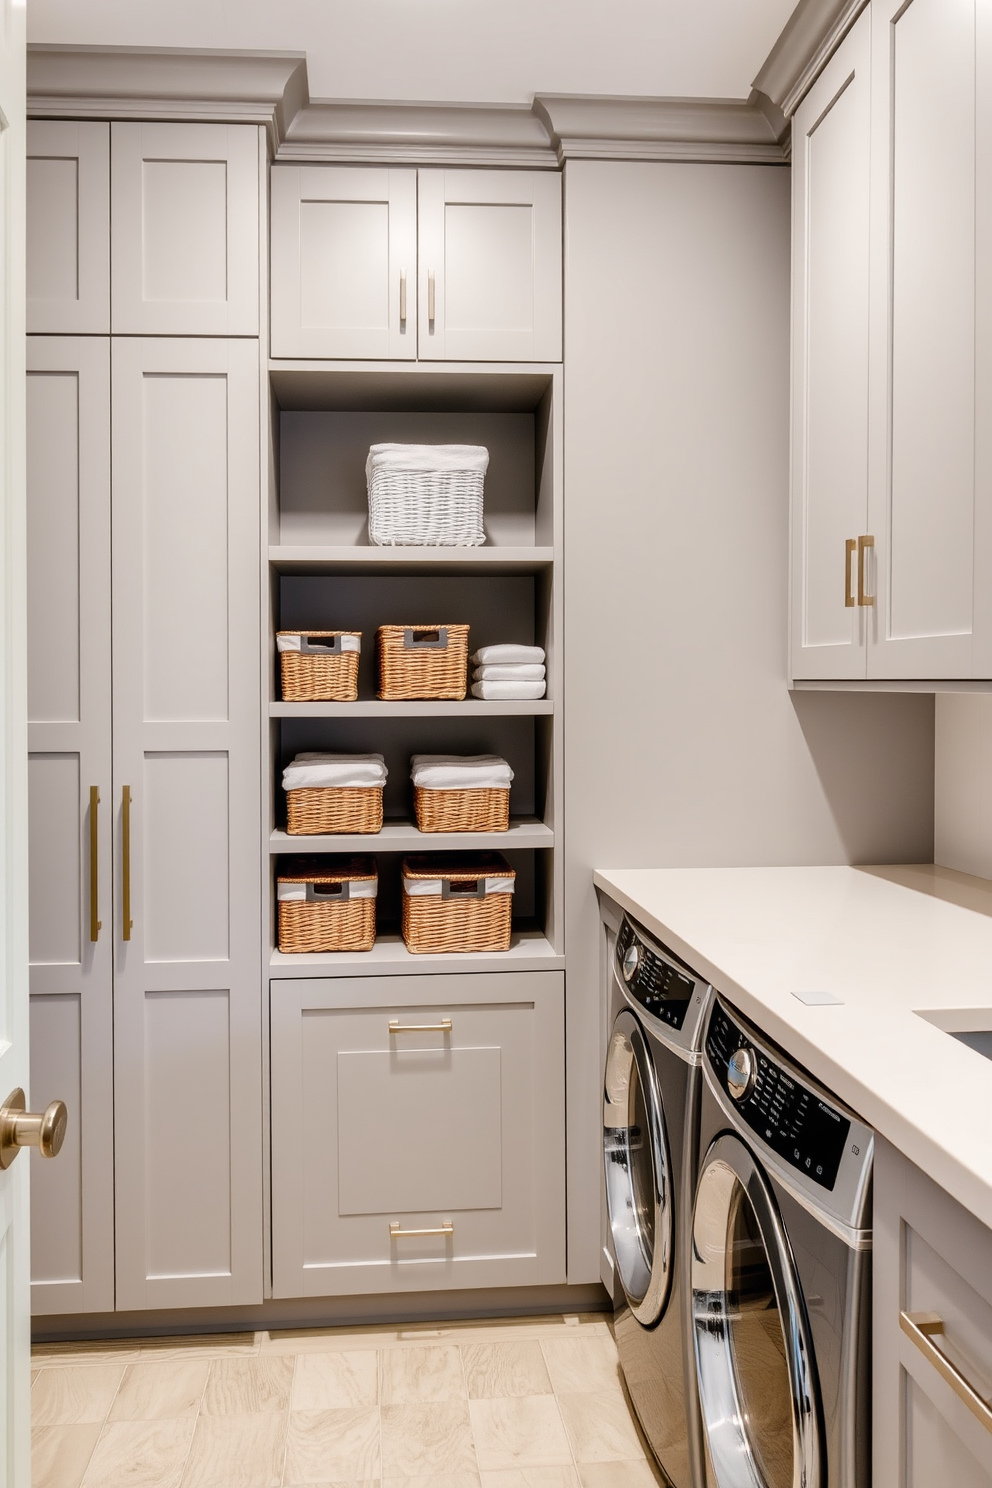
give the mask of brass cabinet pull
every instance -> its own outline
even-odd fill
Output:
[[[407,272],[405,268],[400,270],[399,317],[401,324],[405,324],[407,317]]]
[[[451,1033],[453,1025],[451,1019],[447,1018],[436,1023],[417,1025],[409,1025],[401,1024],[397,1019],[391,1019],[388,1026],[390,1034],[435,1032]]]
[[[939,1314],[928,1312],[909,1313],[900,1311],[900,1325],[903,1331],[937,1371],[944,1380],[987,1430],[992,1434],[992,1409],[964,1376],[931,1339],[944,1334],[944,1323]]]
[[[852,559],[858,544],[855,539],[847,539],[845,543],[845,607],[854,607],[856,602],[853,590],[853,568]]]
[[[432,269],[428,271],[428,319],[431,325],[435,320],[435,271]]]
[[[875,602],[875,596],[866,593],[865,582],[865,555],[868,549],[874,549],[874,537],[870,535],[859,536],[857,541],[858,557],[857,588],[857,602],[859,606],[872,606]]]
[[[98,917],[98,880],[99,876],[98,861],[98,809],[100,802],[99,788],[92,785],[89,790],[90,869],[90,941],[97,943],[102,924]]]
[[[122,847],[123,869],[122,898],[122,939],[130,942],[133,923],[131,916],[130,851],[130,824],[131,790],[126,784],[122,789]]]
[[[446,1221],[437,1227],[419,1228],[402,1228],[399,1223],[391,1222],[389,1226],[390,1239],[402,1237],[447,1236],[454,1235],[454,1222]]]

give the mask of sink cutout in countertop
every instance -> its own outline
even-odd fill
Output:
[[[992,1008],[966,1008],[958,1009],[916,1010],[916,1015],[936,1028],[992,1061]]]

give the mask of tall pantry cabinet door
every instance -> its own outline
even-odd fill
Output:
[[[419,280],[420,289],[419,354],[421,359],[537,361],[560,361],[562,354],[562,270],[561,177],[553,171],[424,170],[418,172]]]
[[[254,1302],[261,1299],[262,1207],[260,1073],[260,863],[258,847],[260,724],[256,637],[259,623],[259,375],[257,346],[249,341],[116,340],[113,350],[113,526],[114,812],[118,868],[115,1004],[117,1303],[119,1310]]]
[[[115,334],[235,336],[258,335],[259,295],[259,133],[257,127],[216,124],[116,123],[112,124],[112,329]]]
[[[27,236],[30,249],[27,260],[27,330],[32,333],[107,334],[110,329],[110,126],[107,122],[29,121],[27,127]]]
[[[417,172],[413,169],[275,166],[271,172],[271,347],[273,356],[355,359],[414,359],[417,354]]]
[[[847,546],[867,531],[868,486],[870,69],[870,16],[864,13],[796,112],[793,122],[793,298],[792,671],[794,678],[862,678],[866,675],[867,612],[856,604],[857,555]]]
[[[63,1097],[70,1112],[65,1143],[57,1163],[32,1156],[31,1197],[32,1312],[40,1314],[114,1310],[113,969],[111,742],[110,447],[110,355],[108,338],[30,338],[27,343],[27,418],[30,1002],[31,1086],[34,1103]]]
[[[882,678],[947,678],[992,675],[992,431],[984,414],[992,394],[990,299],[992,292],[992,41],[988,7],[971,0],[875,0],[872,6],[873,210],[873,342],[872,409],[873,438],[871,527],[877,554],[877,609],[868,675]]]

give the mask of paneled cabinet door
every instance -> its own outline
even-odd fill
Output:
[[[868,427],[869,336],[870,15],[864,13],[805,99],[793,119],[793,296],[792,669],[795,678],[857,678],[865,676],[870,606],[858,605],[857,569],[865,563],[864,544],[859,555],[856,540],[867,533],[869,452]]]
[[[984,6],[972,0],[875,0],[871,6],[873,146],[872,420],[873,438],[869,529],[876,539],[878,629],[869,653],[869,675],[882,678],[992,677],[992,427],[985,413],[992,399],[992,38]],[[955,142],[952,149],[941,148],[938,137]]]
[[[559,361],[562,355],[562,263],[561,178],[556,172],[423,169],[418,172],[419,276],[420,291],[419,356],[423,359],[498,361]]]
[[[257,336],[259,314],[259,132],[256,126],[176,123],[113,123],[112,128],[112,329],[115,334],[164,335]]]
[[[287,1297],[555,1283],[565,1281],[564,1227],[563,975],[556,972],[274,981],[271,985],[273,1295]]]
[[[114,812],[120,922],[115,944],[115,1045],[117,1304],[120,1310],[257,1302],[262,1296],[262,1203],[260,1073],[260,868],[258,837],[260,728],[257,647],[259,604],[258,350],[253,342],[127,339],[113,345],[113,646]]]
[[[276,166],[271,173],[271,340],[273,356],[372,359],[415,359],[417,352],[417,173],[414,169]]]
[[[29,121],[27,139],[27,331],[34,333],[73,334],[107,334],[110,329],[110,125],[104,122]]]
[[[108,338],[35,338],[28,338],[27,423],[30,996],[31,1092],[35,1104],[62,1097],[70,1112],[65,1144],[57,1162],[44,1162],[32,1153],[31,1210],[32,1311],[36,1314],[108,1311],[114,1308],[113,971],[112,876],[110,582],[110,355]]]

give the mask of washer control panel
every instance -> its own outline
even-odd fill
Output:
[[[826,1190],[833,1190],[852,1126],[848,1118],[823,1098],[814,1087],[806,1085],[792,1066],[778,1062],[733,1020],[721,1004],[714,1002],[706,1035],[705,1056],[719,1087],[728,1094],[745,1123],[786,1163]]]
[[[691,974],[663,956],[640,936],[625,916],[617,938],[616,949],[617,971],[629,997],[658,1020],[676,1030],[681,1030],[697,989],[697,981]]]

